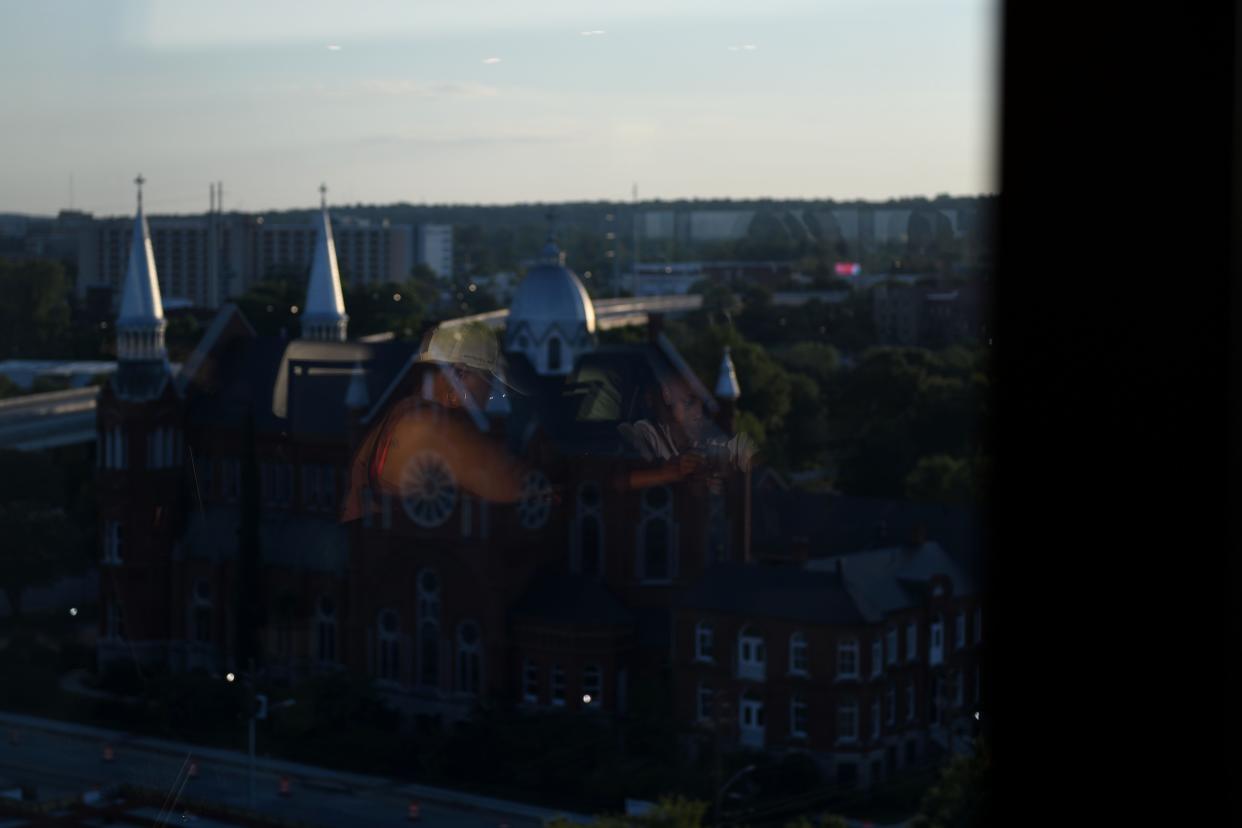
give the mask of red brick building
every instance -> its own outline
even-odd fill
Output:
[[[511,378],[525,393],[492,392],[486,403],[452,414],[485,450],[522,459],[521,497],[504,503],[481,497],[467,481],[481,470],[457,465],[448,446],[419,449],[401,470],[399,494],[360,490],[361,518],[340,520],[356,452],[393,406],[419,400],[442,366],[421,362],[413,342],[350,342],[326,207],[320,221],[300,340],[258,336],[237,308],[225,305],[176,376],[163,353],[163,315],[145,221],[139,210],[118,327],[120,367],[98,402],[102,572],[100,663],[130,660],[210,673],[241,672],[238,627],[257,606],[258,668],[272,679],[293,681],[332,670],[370,676],[395,707],[411,714],[464,718],[481,698],[571,710],[624,711],[634,676],[671,672],[677,714],[688,727],[731,709],[720,737],[754,748],[811,751],[847,779],[871,780],[922,756],[941,714],[928,695],[960,676],[949,706],[962,711],[971,699],[978,614],[962,647],[951,637],[960,616],[975,612],[970,581],[934,544],[811,560],[817,539],[800,538],[780,566],[753,560],[749,471],[723,472],[716,487],[691,480],[637,488],[616,483],[647,464],[620,437],[619,424],[654,418],[647,391],[669,376],[680,377],[727,437],[739,389],[726,353],[713,395],[655,326],[644,344],[600,346],[590,299],[551,242],[514,297],[504,343]],[[877,674],[871,650],[899,630]],[[915,624],[916,657],[908,656],[907,624]]]

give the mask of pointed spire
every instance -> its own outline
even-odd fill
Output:
[[[330,219],[326,204],[326,185],[321,185],[321,210],[316,222],[317,234],[302,323],[303,338],[325,341],[345,341],[348,318],[345,309]]]
[[[366,408],[370,403],[367,387],[365,370],[360,362],[356,362],[352,372],[345,399],[346,408],[357,410]]]
[[[117,350],[120,360],[156,360],[165,358],[164,339],[165,322],[152,242],[142,203],[142,189],[145,179],[140,173],[135,180],[137,188],[137,208],[131,242],[130,255],[124,280],[117,322]]]
[[[718,399],[727,400],[737,400],[741,394],[733,363],[730,354],[730,348],[726,345],[720,367],[718,380],[715,391],[715,395]]]

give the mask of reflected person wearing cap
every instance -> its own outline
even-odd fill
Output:
[[[350,490],[343,507],[341,521],[355,520],[367,511],[378,511],[378,496],[407,497],[430,484],[420,479],[420,473],[431,468],[442,480],[446,473],[453,485],[478,498],[497,503],[514,503],[520,498],[524,464],[508,452],[503,442],[487,432],[489,423],[484,413],[491,403],[515,390],[508,377],[495,334],[480,322],[462,325],[438,326],[425,336],[411,372],[413,384],[406,384],[406,395],[396,401],[362,441],[352,463]],[[375,495],[368,499],[364,493],[368,489]]]

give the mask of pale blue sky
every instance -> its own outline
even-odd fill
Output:
[[[350,2],[202,0],[0,0],[0,98],[5,109],[0,138],[0,211],[51,213],[69,204],[71,173],[76,207],[105,214],[130,211],[135,173],[144,173],[152,212],[206,210],[209,181],[224,180],[226,208],[256,210],[314,205],[320,181],[328,182],[330,202],[499,203],[627,198],[635,181],[642,199],[694,197],[862,198],[995,192],[994,155],[999,32],[996,4],[982,0],[762,0],[547,0],[354,0]]]

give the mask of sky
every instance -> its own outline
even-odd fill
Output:
[[[211,181],[223,181],[225,209],[262,210],[313,206],[326,182],[329,203],[491,204],[629,199],[636,184],[639,198],[786,198],[865,199],[994,193],[999,45],[998,5],[982,0],[471,0],[209,0],[0,0],[0,102],[0,212],[50,214],[70,206],[105,216],[133,211],[135,175],[145,176],[144,201],[152,213],[206,211]]]

